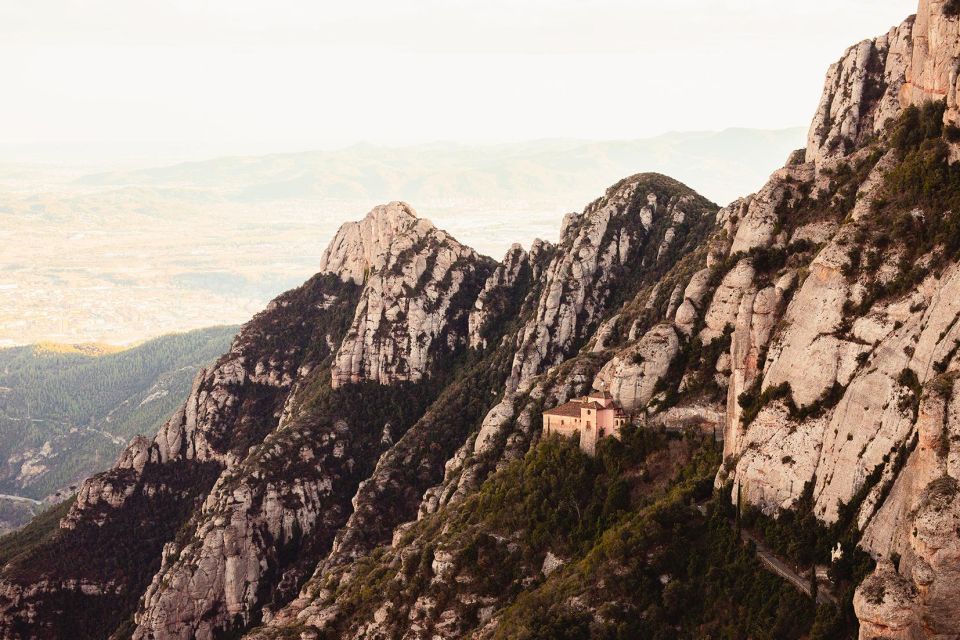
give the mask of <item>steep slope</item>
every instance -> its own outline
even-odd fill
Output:
[[[61,637],[68,632],[76,637],[104,637],[110,634],[130,613],[159,564],[160,549],[181,529],[223,471],[244,458],[252,444],[260,442],[277,424],[294,380],[331,355],[327,342],[342,335],[357,297],[357,288],[332,276],[319,276],[297,290],[278,298],[270,308],[245,326],[228,352],[215,365],[198,373],[186,403],[169,419],[153,440],[136,438],[122,455],[115,468],[85,481],[70,511],[57,528],[49,530],[11,559],[3,571],[4,634],[8,637]],[[308,326],[298,318],[306,314],[318,315],[322,321]]]
[[[426,492],[418,514],[421,523],[452,509],[475,492],[487,474],[523,454],[536,431],[541,407],[557,405],[589,385],[611,389],[618,400],[644,414],[648,424],[723,432],[725,461],[715,481],[759,510],[758,524],[797,540],[798,561],[830,563],[830,549],[839,544],[849,559],[835,561],[839,585],[862,576],[857,544],[879,562],[877,572],[859,589],[854,605],[863,622],[861,637],[947,637],[960,618],[954,609],[957,566],[956,481],[952,464],[953,388],[958,367],[957,253],[960,248],[960,175],[950,161],[957,149],[956,59],[958,20],[951,3],[921,2],[919,14],[880,39],[855,46],[830,70],[807,148],[793,155],[759,192],[721,210],[711,236],[661,272],[648,257],[631,256],[632,273],[657,276],[611,300],[606,282],[622,263],[623,227],[607,232],[619,198],[632,199],[629,180],[563,226],[562,246],[542,276],[542,294],[517,335],[506,397],[486,417],[476,438],[448,462],[444,482]],[[397,560],[445,537],[410,539],[401,527],[389,545],[338,570],[321,570],[295,603],[260,633],[299,626],[368,637],[457,637],[469,631],[458,610],[444,609],[428,586],[444,579],[445,559],[435,560],[427,581],[408,593],[398,622],[391,611],[396,602],[394,592],[368,594],[362,612],[354,610],[350,578],[392,571]],[[651,199],[635,208],[634,224],[644,229],[661,203],[676,221],[675,201]],[[653,257],[671,246],[663,227]],[[449,591],[469,599],[469,588],[444,583]],[[839,624],[845,614],[822,620],[820,631]]]
[[[596,325],[606,306],[637,287],[651,288],[654,277],[699,243],[712,224],[712,206],[678,183],[652,174],[623,181],[580,216],[572,216],[573,226],[596,229],[593,218],[604,219],[596,247],[582,240],[588,232],[573,231],[560,249],[539,242],[528,252],[513,250],[502,268],[464,247],[399,202],[377,208],[361,222],[345,224],[322,259],[322,274],[276,301],[242,330],[229,353],[197,378],[187,402],[152,440],[134,440],[113,470],[85,482],[59,529],[44,532],[4,568],[4,628],[7,637],[56,637],[68,624],[79,637],[97,637],[113,629],[138,637],[206,637],[250,626],[282,609],[311,572],[339,566],[389,540],[395,527],[416,517],[424,491],[443,481],[448,462],[476,438],[489,445],[491,425],[483,416],[500,401],[514,358],[514,344],[545,309],[545,273],[555,291],[573,252],[606,270],[587,273],[575,336],[552,346],[555,357],[572,353]],[[645,260],[659,264],[644,276],[626,265]],[[117,575],[113,566],[134,561],[140,570]],[[466,349],[472,335],[488,341],[486,350]],[[534,434],[511,444],[518,456]],[[147,527],[152,535],[140,540],[132,532]],[[137,598],[141,602],[131,624],[127,617]]]
[[[436,354],[452,350],[465,343],[466,333],[464,305],[472,302],[476,294],[472,286],[493,261],[484,260],[472,250],[458,243],[427,220],[420,218],[404,203],[393,203],[374,209],[363,221],[343,225],[321,258],[320,271],[335,273],[344,280],[365,285],[352,324],[335,357],[332,375],[334,388],[348,382],[371,380],[385,385],[401,381],[421,381],[436,364]]]
[[[877,40],[856,45],[830,70],[808,142],[758,192],[719,209],[669,177],[645,173],[621,180],[582,212],[565,217],[559,244],[511,248],[500,265],[478,255],[396,202],[342,227],[312,281],[277,300],[241,332],[229,354],[197,379],[189,400],[152,441],[134,441],[115,469],[85,482],[68,516],[3,567],[0,627],[7,637],[55,637],[66,623],[81,637],[212,638],[220,636],[408,638],[511,637],[695,637],[710,630],[733,637],[850,638],[860,621],[860,638],[949,638],[956,632],[960,556],[956,386],[960,369],[960,164],[951,164],[960,140],[953,60],[960,56],[960,14],[953,2],[922,1],[918,15]],[[593,462],[565,443],[539,437],[542,412],[594,387],[631,409],[640,428],[620,442],[605,441]],[[735,511],[746,527],[807,572],[828,564],[838,605],[804,606],[789,589],[778,594],[729,525]],[[680,441],[649,433],[661,429],[694,432]],[[725,595],[745,599],[734,613],[720,605]],[[140,572],[118,571],[132,557]],[[722,462],[712,443],[723,438]],[[132,541],[145,525],[151,536]]]
[[[196,378],[189,399],[152,440],[135,439],[114,469],[86,482],[60,528],[18,556],[5,568],[5,630],[7,636],[58,637],[61,623],[82,637],[101,637],[122,623],[159,566],[161,572],[147,592],[140,634],[154,628],[188,638],[248,623],[266,600],[284,598],[280,584],[296,590],[297,572],[311,568],[309,550],[324,551],[348,514],[356,485],[370,474],[377,459],[421,415],[452,373],[454,360],[466,343],[468,310],[492,268],[492,262],[464,248],[425,221],[419,221],[404,204],[376,208],[366,220],[385,231],[385,254],[377,254],[377,244],[362,239],[358,255],[372,256],[365,286],[325,258],[324,272],[299,289],[280,297],[241,331],[229,353]],[[371,301],[382,300],[385,283],[396,288],[405,307],[426,309],[444,295],[444,316],[430,319],[412,313],[404,325],[412,339],[390,337],[364,346],[375,350],[389,343],[399,363],[413,362],[415,356],[428,358],[429,376],[388,386],[358,381],[338,390],[332,382],[340,348],[374,317]],[[163,612],[183,595],[194,605],[168,621]],[[139,569],[114,577],[113,565],[134,561]],[[70,548],[83,562],[50,555]],[[420,350],[426,334],[441,340]],[[51,617],[52,607],[67,609],[69,615]],[[170,583],[164,576],[183,574],[183,579]],[[445,263],[448,249],[460,259]],[[97,617],[84,614],[81,609],[102,611]],[[133,534],[146,527],[151,536]],[[350,235],[350,224],[339,235]]]
[[[470,318],[472,344],[489,346],[476,354],[481,360],[464,382],[445,391],[459,397],[481,388],[500,401],[485,415],[473,412],[465,426],[456,411],[446,411],[443,397],[407,435],[409,446],[401,440],[396,451],[382,457],[370,482],[363,483],[354,501],[355,512],[337,538],[330,556],[319,567],[294,603],[269,615],[271,629],[306,618],[326,621],[318,626],[344,623],[328,612],[341,610],[342,603],[314,593],[312,585],[345,582],[379,545],[385,545],[412,521],[454,506],[474,493],[492,471],[522,456],[538,434],[538,413],[545,402],[562,402],[592,380],[602,362],[601,356],[588,355],[563,364],[544,377],[535,374],[574,355],[611,311],[638,297],[649,299],[659,277],[686,259],[693,263],[706,257],[692,255],[713,225],[715,207],[678,182],[651,173],[624,179],[581,213],[567,216],[561,244],[555,248],[537,242],[528,253],[515,246],[480,292]],[[445,456],[435,461],[433,477],[412,478],[408,468],[433,458],[425,452],[435,448],[439,433],[455,431],[460,443],[452,448],[444,444]],[[476,384],[471,381],[492,366],[499,372],[499,385]],[[444,412],[439,426],[430,414]]]
[[[139,433],[154,433],[189,392],[191,380],[199,368],[215,360],[228,347],[237,327],[218,327],[177,335],[164,336],[130,349],[91,353],[85,349],[38,346],[0,350],[0,411],[0,492],[41,500],[110,466],[130,438]]]

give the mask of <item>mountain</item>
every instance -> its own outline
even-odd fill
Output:
[[[310,281],[280,296],[243,327],[228,352],[195,378],[189,397],[152,438],[135,438],[112,469],[84,481],[75,499],[0,542],[0,630],[6,638],[463,638],[953,638],[960,623],[960,409],[960,166],[956,60],[960,57],[960,8],[952,2],[921,0],[918,14],[879,38],[853,46],[831,70],[807,140],[759,191],[721,208],[671,177],[645,172],[617,181],[580,213],[565,215],[557,241],[512,246],[499,263],[473,251],[399,201],[380,206],[338,230]],[[572,440],[542,432],[542,413],[588,393],[619,404],[635,423],[588,455]]]
[[[110,466],[134,435],[154,432],[189,393],[191,380],[200,367],[211,362],[228,347],[237,327],[217,327],[184,334],[164,336],[126,350],[95,345],[41,345],[0,350],[0,482],[0,493],[21,497],[20,506],[73,493],[82,480]]]

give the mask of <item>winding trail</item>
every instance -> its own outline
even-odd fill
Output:
[[[742,529],[741,536],[744,542],[753,542],[756,546],[756,556],[768,570],[786,580],[803,593],[809,597],[811,596],[809,579],[800,576],[787,564],[778,558],[772,550],[751,534]],[[818,587],[817,594],[817,604],[829,604],[834,606],[838,604],[836,598],[824,589]]]

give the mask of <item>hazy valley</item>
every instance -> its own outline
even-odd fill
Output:
[[[757,187],[773,167],[802,142],[801,129],[777,131],[731,130],[719,133],[684,133],[633,142],[588,143],[572,141],[547,141],[483,147],[447,144],[392,148],[363,145],[334,151],[228,158],[156,168],[92,174],[30,166],[0,165],[0,243],[0,346],[44,341],[128,343],[171,332],[245,321],[276,295],[314,274],[323,249],[341,223],[401,194],[438,224],[490,256],[501,256],[513,241],[529,244],[534,238],[554,239],[562,213],[580,207],[610,182],[644,167],[673,171],[722,201]]]

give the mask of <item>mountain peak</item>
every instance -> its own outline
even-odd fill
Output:
[[[321,257],[320,269],[321,273],[334,273],[346,282],[351,281],[357,284],[363,284],[370,272],[385,267],[390,251],[396,252],[394,246],[401,237],[405,244],[412,244],[433,232],[442,233],[445,240],[450,237],[443,232],[439,232],[430,220],[419,218],[413,208],[405,202],[394,201],[374,208],[361,220],[343,224]]]
[[[917,13],[879,37],[861,42],[848,48],[841,59],[829,68],[819,108],[809,129],[806,162],[817,162],[846,155],[873,136],[882,133],[887,123],[898,116],[903,109],[932,101],[946,100],[944,124],[960,124],[960,105],[957,98],[960,52],[960,8],[953,0],[920,0]]]
[[[465,343],[467,330],[465,302],[460,298],[475,298],[494,263],[435,227],[428,219],[418,217],[412,207],[402,202],[391,202],[375,208],[360,221],[343,224],[321,259],[321,271],[338,275],[344,281],[363,286],[353,323],[337,353],[332,370],[333,386],[370,379],[385,384],[403,380],[417,381],[426,375],[437,357]]]

